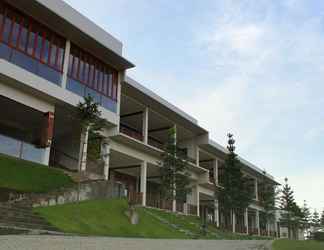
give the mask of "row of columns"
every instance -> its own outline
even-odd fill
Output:
[[[142,161],[140,169],[140,191],[142,194],[142,206],[146,206],[147,181],[147,161]],[[102,156],[104,163],[104,178],[108,181],[109,171],[110,149],[109,140],[105,140],[102,145]],[[215,207],[214,212],[214,216],[217,227],[221,226],[220,225],[219,200],[215,199],[214,203]],[[200,216],[200,212],[199,191],[198,184],[194,190],[196,198],[197,216]],[[248,230],[249,226],[248,213],[248,209],[246,209],[244,215],[244,222],[247,229],[247,235],[249,232]],[[256,224],[258,231],[259,236],[260,234],[260,221],[259,212],[260,211],[256,210]],[[218,162],[219,161],[215,160],[214,169],[214,176],[217,177],[218,175]],[[236,215],[233,211],[232,215],[233,221],[233,232],[237,231],[236,230],[235,226],[236,224]],[[172,203],[172,211],[176,212],[176,199]],[[216,182],[217,184],[217,178],[215,178]]]

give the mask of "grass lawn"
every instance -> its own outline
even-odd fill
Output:
[[[49,207],[35,208],[34,210],[49,221],[52,224],[64,232],[85,235],[113,236],[130,237],[157,238],[186,238],[186,235],[166,225],[159,222],[158,220],[144,212],[142,207],[137,209],[139,215],[139,225],[134,225],[130,224],[128,219],[124,213],[127,208],[127,200],[117,199],[112,200],[106,200],[86,201],[78,203],[67,204]]]
[[[207,239],[218,239],[237,240],[260,239],[269,239],[268,237],[252,236],[241,234],[235,234],[231,232],[226,232],[218,229],[212,224],[208,225],[208,232],[206,236],[201,236],[201,225],[202,223],[200,218],[196,216],[188,216],[167,212],[160,210],[156,209],[144,208],[164,219],[169,221],[170,223],[175,224],[185,229],[189,230],[200,238]]]
[[[147,208],[136,208],[139,215],[139,225],[131,225],[125,214],[128,205],[125,199],[113,199],[111,200],[99,200],[53,206],[51,207],[38,207],[33,210],[39,214],[56,227],[64,232],[69,233],[83,235],[111,236],[130,237],[157,238],[172,238],[183,239],[190,238],[184,232],[174,228],[167,224],[162,223],[159,219],[151,215],[152,213],[159,216],[173,224],[180,226],[181,229],[188,230],[194,234],[193,238],[208,239],[265,239],[261,237],[241,235],[221,231],[210,225],[209,232],[205,237],[201,235],[200,227],[201,223],[199,218],[195,216],[190,216],[178,215],[160,210]]]
[[[280,240],[275,240],[272,246],[273,250],[323,250],[324,248],[324,242],[311,241],[303,241],[289,240],[284,239]]]
[[[0,188],[12,189],[17,191],[26,192],[47,192],[56,189],[60,187],[69,186],[73,183],[69,176],[65,175],[62,171],[55,169],[39,164],[7,156],[0,154]]]

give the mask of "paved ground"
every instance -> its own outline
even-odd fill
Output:
[[[55,236],[0,236],[0,250],[66,250],[115,250],[113,249],[120,250],[268,250],[271,243],[270,241],[240,241],[206,240],[164,240],[142,239],[117,238],[101,237],[89,237]]]

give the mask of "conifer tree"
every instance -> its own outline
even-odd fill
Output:
[[[224,165],[223,180],[223,186],[224,188],[220,190],[218,194],[218,198],[222,207],[225,211],[238,212],[242,212],[251,204],[253,196],[253,192],[251,192],[249,180],[243,176],[241,169],[241,164],[235,152],[235,141],[232,134],[228,134],[228,144],[227,148],[229,152],[226,157]]]
[[[311,213],[309,207],[307,205],[306,200],[304,200],[304,203],[302,208],[301,209],[302,216],[301,220],[301,224],[304,230],[308,229],[310,225],[311,217]]]
[[[169,201],[176,200],[186,201],[186,196],[190,191],[189,185],[190,183],[188,167],[189,167],[186,157],[182,151],[177,148],[176,133],[176,129],[172,127],[169,131],[169,139],[164,151],[161,156],[162,160],[159,164],[161,168],[160,169],[161,182],[160,189],[162,198]]]
[[[320,223],[323,228],[324,226],[324,208],[321,215],[321,223]]]
[[[264,213],[266,221],[269,222],[273,222],[275,219],[275,213],[276,207],[275,207],[278,196],[278,191],[275,184],[267,178],[266,173],[267,172],[263,171],[263,175],[260,179],[258,189],[260,193],[259,200],[261,204],[261,205],[264,209]]]
[[[321,223],[321,220],[318,212],[317,211],[316,209],[313,213],[312,218],[312,225],[315,227],[319,227]]]
[[[280,209],[283,211],[281,219],[282,223],[286,224],[288,229],[288,236],[290,240],[292,237],[292,231],[294,227],[294,218],[296,210],[296,203],[294,199],[294,193],[290,186],[288,184],[288,178],[285,178],[285,183],[281,191],[280,204]]]

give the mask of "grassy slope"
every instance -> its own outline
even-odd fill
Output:
[[[201,236],[201,230],[200,228],[202,223],[200,218],[196,216],[187,216],[171,213],[156,209],[151,209],[145,208],[147,209],[152,213],[153,213],[167,220],[173,224],[179,225],[182,228],[189,230],[193,233],[197,235],[200,235],[199,238],[216,239],[232,239],[236,240],[243,239],[241,240],[252,239],[268,239],[267,237],[251,236],[240,234],[234,234],[230,232],[225,232],[218,229],[213,225],[209,225],[208,228],[209,234],[208,232],[206,236]]]
[[[138,208],[137,210],[139,214],[139,225],[131,225],[124,213],[127,208],[127,202],[123,200],[114,199],[116,200],[102,200],[81,202],[78,204],[68,204],[50,207],[38,208],[34,210],[44,217],[55,226],[65,232],[86,235],[98,235],[130,237],[161,238],[187,238],[184,234],[173,229],[166,225],[162,224],[157,220],[144,212],[142,208]]]
[[[35,210],[52,224],[66,233],[71,233],[85,235],[115,236],[126,237],[161,238],[189,238],[184,233],[177,230],[168,225],[162,223],[150,214],[146,212],[146,210],[157,215],[174,224],[178,225],[183,229],[187,229],[199,238],[206,239],[263,239],[260,237],[254,237],[243,235],[239,235],[221,231],[212,226],[209,226],[210,233],[205,236],[201,236],[200,225],[200,218],[193,216],[185,216],[177,215],[159,210],[146,208],[136,208],[139,215],[139,225],[131,225],[124,213],[127,208],[127,202],[124,200],[114,199],[112,200],[105,200],[87,201],[78,203],[61,205],[50,207],[35,208]]]
[[[72,181],[69,176],[58,170],[47,167],[46,166],[18,159],[0,154],[0,188],[6,188],[24,192],[47,192],[64,186],[68,186],[72,184]]]
[[[324,248],[324,242],[309,241],[305,241],[287,240],[275,240],[272,246],[273,248],[273,250],[323,250]]]

